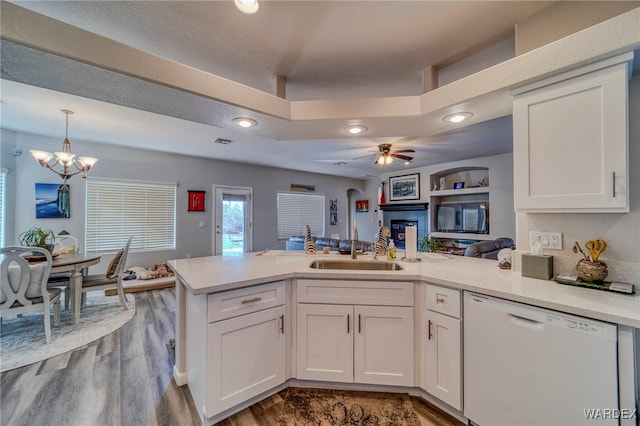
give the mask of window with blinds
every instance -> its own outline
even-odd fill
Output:
[[[325,227],[325,196],[316,194],[284,192],[279,192],[277,195],[277,239],[286,239],[293,235],[303,235],[304,231],[305,225],[309,225],[312,236],[324,236]]]
[[[134,235],[130,249],[145,250],[154,250],[175,249],[176,217],[176,183],[136,182],[91,178],[86,181],[85,247],[87,252],[111,251],[122,248],[130,236]]]
[[[6,204],[5,195],[6,194],[5,187],[6,173],[7,173],[6,169],[0,169],[0,246],[3,247],[5,246],[5,208]]]

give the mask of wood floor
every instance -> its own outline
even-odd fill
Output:
[[[175,336],[175,298],[173,290],[159,290],[136,294],[136,314],[130,322],[115,332],[97,341],[73,351],[41,362],[0,374],[0,421],[2,425],[27,425],[31,426],[48,425],[66,426],[119,425],[200,425],[199,420],[189,393],[186,387],[178,387],[172,379],[173,362],[166,342]]]
[[[136,293],[136,314],[132,320],[119,330],[97,341],[62,355],[34,364],[0,374],[0,425],[15,426],[23,425],[92,426],[122,425],[133,426],[174,425],[185,426],[201,424],[187,387],[178,387],[172,379],[173,359],[167,343],[175,334],[175,294],[173,289]],[[219,424],[222,425],[264,426],[265,419],[256,414],[264,407],[283,401],[278,394],[240,412]],[[460,426],[462,423],[419,399],[412,399],[422,426]]]

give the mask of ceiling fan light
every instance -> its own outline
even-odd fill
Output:
[[[252,14],[258,11],[259,7],[259,4],[257,0],[234,0],[235,6],[243,13],[248,14]]]
[[[248,128],[257,126],[258,123],[254,120],[249,118],[243,117],[237,117],[232,120],[232,121],[237,125],[243,128]]]
[[[363,133],[367,131],[369,129],[365,126],[361,125],[351,125],[344,128],[344,130],[348,133],[355,135]]]
[[[468,119],[472,117],[473,115],[472,113],[468,112],[463,112],[459,113],[456,113],[445,116],[443,119],[444,122],[453,123],[458,123]]]
[[[393,158],[390,156],[386,155],[382,155],[377,159],[376,163],[379,165],[388,165],[392,163],[393,162]]]

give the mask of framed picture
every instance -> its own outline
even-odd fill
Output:
[[[454,189],[463,189],[465,184],[464,182],[455,182],[454,185]]]
[[[414,174],[404,175],[389,178],[390,198],[389,196],[390,201],[413,200],[420,199],[419,178],[419,173]]]
[[[70,203],[69,184],[64,184],[35,183],[35,204],[36,218],[40,219],[55,218],[70,218]]]
[[[367,200],[356,200],[355,207],[356,208],[356,212],[368,212],[369,210],[369,201]]]
[[[330,199],[330,207],[329,211],[330,215],[330,225],[337,225],[338,221],[337,216],[337,198],[333,198],[335,199]]]
[[[205,191],[196,191],[188,190],[188,211],[205,211]]]

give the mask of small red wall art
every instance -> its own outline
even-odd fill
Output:
[[[189,190],[188,193],[188,211],[205,211],[205,191],[193,191]]]

